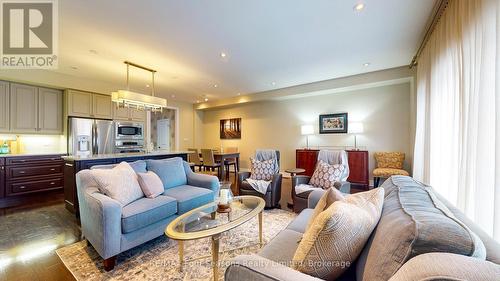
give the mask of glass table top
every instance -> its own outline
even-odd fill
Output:
[[[264,208],[265,202],[262,198],[254,196],[236,196],[230,204],[231,211],[227,213],[220,213],[216,212],[217,208],[217,203],[213,202],[200,207],[184,214],[178,217],[167,226],[165,233],[168,237],[178,240],[186,240],[197,239],[207,237],[224,232],[240,225],[258,215]],[[214,212],[216,213],[215,217],[211,217]]]

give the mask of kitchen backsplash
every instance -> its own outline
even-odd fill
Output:
[[[11,154],[28,154],[51,153],[67,153],[67,148],[66,137],[63,135],[0,135],[0,144],[3,144],[5,140],[9,145]]]

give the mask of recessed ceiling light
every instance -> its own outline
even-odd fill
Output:
[[[242,95],[240,94],[242,93],[237,93],[238,96]]]
[[[98,53],[96,50],[92,49],[88,51],[91,53],[97,55]]]
[[[196,100],[196,103],[200,103],[200,101],[198,100]]]
[[[216,88],[219,86],[216,84],[214,84],[213,87]]]
[[[363,3],[359,3],[357,4],[352,8],[356,11],[361,11],[365,8],[365,4]]]
[[[208,98],[205,98],[204,101],[207,102],[208,100]]]
[[[150,88],[150,85],[148,84],[145,85],[146,88]]]
[[[372,63],[366,62],[368,63],[364,63],[363,66],[367,67],[368,66]]]
[[[227,54],[225,52],[221,52],[220,55],[221,58],[223,58],[227,57]]]

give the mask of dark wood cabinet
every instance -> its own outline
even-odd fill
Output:
[[[0,158],[0,199],[4,198],[5,196],[5,175],[4,158]]]
[[[18,156],[9,156],[0,158],[0,207],[10,206],[23,204],[24,196],[25,195],[63,189],[63,163],[62,154],[57,155]]]
[[[368,151],[354,150],[347,150],[349,169],[350,173],[349,174],[348,180],[353,188],[360,188],[368,190],[369,186],[368,157]],[[318,156],[319,150],[307,149],[296,149],[296,168],[302,168],[306,170],[302,175],[312,176],[314,172]]]
[[[301,175],[312,176],[314,172],[316,164],[319,151],[320,150],[304,149],[297,149],[296,152],[296,166],[297,168],[301,168],[306,170],[305,172],[300,174]]]
[[[348,159],[349,167],[349,175],[348,180],[351,184],[351,187],[356,188],[367,190],[369,189],[369,170],[368,166],[369,164],[368,151],[356,150],[347,150]]]

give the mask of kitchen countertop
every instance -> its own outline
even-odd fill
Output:
[[[130,157],[153,156],[170,155],[179,154],[187,154],[190,152],[186,151],[153,151],[155,152],[143,153],[121,153],[107,154],[103,154],[87,156],[76,156],[72,155],[68,156],[63,156],[62,158],[67,161],[77,161],[94,160],[101,159],[124,158]]]
[[[0,158],[11,157],[21,157],[38,156],[55,155],[67,155],[67,153],[63,152],[58,152],[60,153],[54,152],[56,153],[29,153],[23,154],[25,153],[9,154],[0,154]]]

